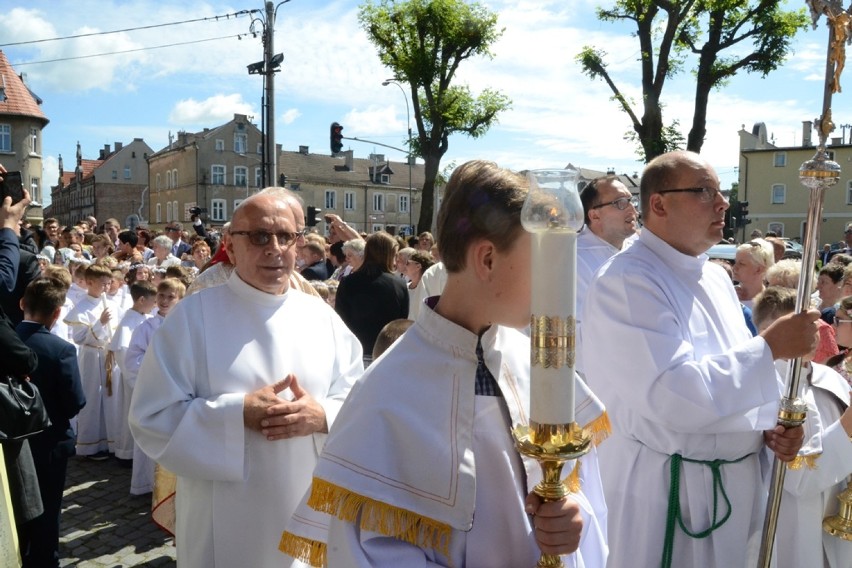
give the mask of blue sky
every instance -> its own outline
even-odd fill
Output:
[[[248,75],[245,66],[262,59],[262,42],[249,34],[250,18],[233,17],[83,38],[0,47],[17,71],[26,73],[29,87],[44,100],[43,110],[51,121],[43,133],[44,181],[55,185],[59,153],[71,170],[78,139],[85,158],[96,158],[101,147],[142,137],[156,151],[167,145],[169,132],[200,130],[227,122],[236,113],[249,114],[260,124],[262,78]],[[626,115],[611,101],[608,87],[583,75],[573,58],[585,44],[603,46],[618,83],[629,94],[639,99],[638,47],[628,28],[596,20],[594,0],[488,0],[483,3],[498,13],[504,34],[494,48],[494,58],[464,62],[457,78],[477,92],[486,87],[498,88],[513,100],[513,106],[485,136],[475,140],[460,136],[452,137],[443,165],[484,157],[514,169],[575,166],[629,173],[641,170],[633,145],[622,138],[630,126]],[[357,22],[357,0],[293,0],[280,6],[276,22],[275,51],[285,54],[281,72],[276,77],[276,141],[289,151],[307,144],[313,153],[328,153],[329,123],[337,121],[345,126],[344,134],[402,147],[406,130],[406,107],[399,88],[381,85],[391,74],[380,62]],[[788,62],[765,80],[755,75],[740,75],[710,97],[707,140],[702,152],[716,166],[725,187],[736,179],[739,128],[763,121],[778,145],[801,144],[801,121],[815,119],[820,113],[827,30],[823,19],[818,30],[799,34]],[[264,8],[261,0],[238,3],[161,0],[5,0],[1,44],[164,24]],[[690,125],[694,84],[687,71],[670,80],[664,92],[666,118]],[[223,38],[187,45],[51,63],[26,63],[210,39]],[[359,158],[375,151],[402,160],[402,154],[368,144],[345,141]],[[848,123],[849,100],[842,92],[834,98],[835,123]],[[852,74],[842,80],[852,89]]]

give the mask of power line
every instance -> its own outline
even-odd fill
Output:
[[[241,16],[249,15],[259,10],[242,10],[237,12],[227,14],[181,21],[117,30],[101,32],[94,32],[69,36],[50,38],[28,41],[0,44],[0,48],[11,46],[27,45],[46,42],[63,40],[105,35],[134,31],[160,28],[164,27],[212,20],[229,19],[232,15],[235,19]]]
[[[85,59],[113,55],[130,53],[172,47],[234,38],[240,39],[251,34],[238,34],[236,35],[226,36],[189,41],[149,47],[139,48],[113,52],[61,58],[49,60],[14,63],[11,67],[18,67],[30,65]]]

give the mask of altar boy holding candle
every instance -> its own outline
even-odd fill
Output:
[[[531,239],[521,226],[520,212],[528,190],[525,179],[490,162],[472,161],[457,168],[450,179],[438,218],[438,240],[449,277],[442,296],[429,299],[412,327],[381,357],[375,361],[351,393],[327,439],[307,497],[307,506],[298,509],[282,538],[281,550],[315,564],[337,567],[408,566],[534,566],[541,553],[568,555],[567,566],[604,567],[607,558],[606,513],[594,449],[582,458],[579,470],[571,461],[564,471],[573,472],[580,489],[563,500],[543,503],[531,490],[540,478],[540,465],[517,454],[509,428],[529,421],[530,339],[520,331],[530,320]],[[576,421],[601,432],[606,419],[601,404],[577,378]]]

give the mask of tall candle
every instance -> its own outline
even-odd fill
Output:
[[[574,422],[575,377],[576,245],[577,233],[583,222],[583,211],[577,187],[578,173],[574,169],[533,171],[529,173],[530,191],[522,213],[523,226],[531,233],[531,342],[530,419],[533,423],[560,425]]]

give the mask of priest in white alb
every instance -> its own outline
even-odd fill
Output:
[[[269,188],[242,202],[234,212],[227,248],[235,269],[226,284],[198,291],[178,304],[155,333],[139,372],[130,408],[130,424],[135,440],[145,453],[177,475],[176,540],[178,565],[184,568],[210,568],[291,566],[277,549],[282,528],[310,483],[311,474],[329,427],[353,384],[362,371],[360,343],[325,302],[289,287],[289,277],[295,265],[295,245],[304,231],[304,211],[294,194],[279,188]]]
[[[602,267],[589,288],[583,313],[583,358],[586,380],[606,404],[614,432],[600,450],[602,479],[609,512],[610,566],[732,567],[748,565],[749,551],[756,552],[766,503],[765,466],[772,454],[763,450],[767,446],[783,460],[793,460],[803,440],[802,427],[786,429],[775,424],[784,381],[776,373],[773,360],[807,354],[816,342],[816,311],[782,317],[757,337],[752,337],[744,323],[740,306],[729,278],[720,267],[708,262],[704,252],[721,239],[728,200],[720,191],[719,180],[713,168],[696,153],[674,152],[655,158],[644,170],[640,187],[644,228],[637,241]]]

